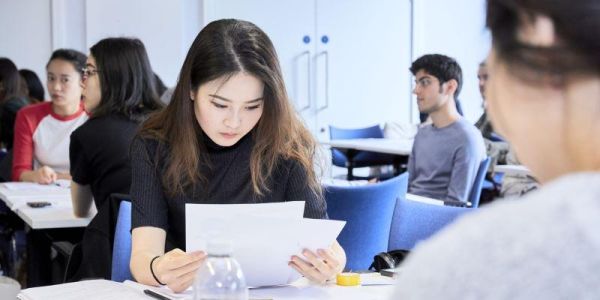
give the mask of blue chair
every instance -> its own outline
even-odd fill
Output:
[[[353,156],[352,160],[349,162],[347,155],[337,149],[332,148],[332,161],[334,166],[344,167],[348,169],[348,180],[355,178],[352,174],[353,168],[362,167],[386,165],[390,165],[394,163],[394,156],[390,155],[365,151],[357,151]],[[383,138],[383,132],[379,125],[369,127],[354,129],[345,129],[329,126],[330,139],[347,139],[370,138]]]
[[[343,220],[347,222],[337,240],[346,252],[347,259],[346,270],[367,270],[372,262],[375,255],[387,250],[391,223],[396,200],[403,188],[406,192],[408,177],[406,173],[391,179],[378,183],[361,186],[325,186],[325,198],[327,202],[327,212],[330,219]]]
[[[476,208],[479,206],[481,192],[484,182],[486,174],[490,164],[491,158],[487,156],[480,164],[479,168],[476,175],[474,182],[468,197],[468,201],[471,203],[471,207]]]
[[[129,267],[131,252],[131,202],[127,200],[120,201],[120,205],[115,230],[112,259],[111,280],[119,282],[126,280],[134,280]]]
[[[437,205],[407,200],[403,197],[399,197],[395,207],[392,221],[389,240],[388,251],[395,250],[412,250],[415,245],[420,241],[428,238],[463,214],[471,212],[476,210],[471,208]]]

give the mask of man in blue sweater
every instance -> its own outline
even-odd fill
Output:
[[[462,81],[462,72],[460,67],[454,59],[443,55],[433,54],[423,56],[413,62],[410,70],[415,77],[415,86],[413,92],[417,97],[418,108],[421,113],[428,113],[433,123],[422,126],[416,135],[408,166],[409,178],[408,192],[419,195],[442,200],[449,200],[466,202],[480,164],[485,157],[485,147],[480,131],[456,112],[455,100],[460,92]]]

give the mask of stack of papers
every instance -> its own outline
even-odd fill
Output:
[[[296,201],[292,202],[251,204],[186,204],[186,241],[187,251],[206,250],[207,243],[212,240],[232,240],[234,251],[233,255],[240,264],[249,287],[255,287],[288,284],[299,278],[300,274],[288,265],[292,255],[300,255],[303,248],[312,250],[329,248],[335,241],[345,224],[344,221],[304,219],[304,202]]]

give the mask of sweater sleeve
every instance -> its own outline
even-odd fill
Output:
[[[83,185],[87,185],[91,184],[91,175],[88,168],[91,164],[87,158],[85,149],[81,140],[79,137],[81,131],[75,130],[71,135],[69,148],[70,171],[72,178],[72,180],[77,183]]]
[[[462,201],[465,202],[468,200],[469,193],[475,179],[481,159],[477,159],[481,156],[476,152],[476,147],[468,143],[466,143],[459,148],[455,154],[453,164],[446,200]]]
[[[33,153],[34,149],[33,138],[33,134],[34,128],[32,123],[28,119],[26,114],[22,110],[17,113],[15,124],[13,154],[12,174],[11,176],[13,181],[19,181],[22,173],[33,169]]]
[[[316,194],[309,188],[308,181],[307,172],[297,161],[291,161],[285,194],[285,201],[305,201],[305,206],[304,217],[316,219],[327,219],[327,206],[324,197],[320,194]]]
[[[132,228],[147,226],[160,228],[168,231],[169,227],[168,216],[168,206],[164,195],[163,186],[161,182],[156,153],[159,149],[152,141],[143,140],[137,136],[132,142],[130,155],[131,159],[132,179],[130,191],[130,195],[132,200]]]

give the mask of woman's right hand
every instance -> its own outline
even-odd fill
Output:
[[[180,249],[175,249],[166,253],[158,258],[153,262],[151,267],[159,281],[167,286],[172,290],[177,293],[184,291],[193,284],[197,270],[203,262],[206,256],[205,252],[199,251],[188,253],[185,252]]]
[[[47,166],[44,166],[34,171],[33,176],[34,183],[35,182],[41,184],[49,184],[57,180],[57,173],[51,168]]]

